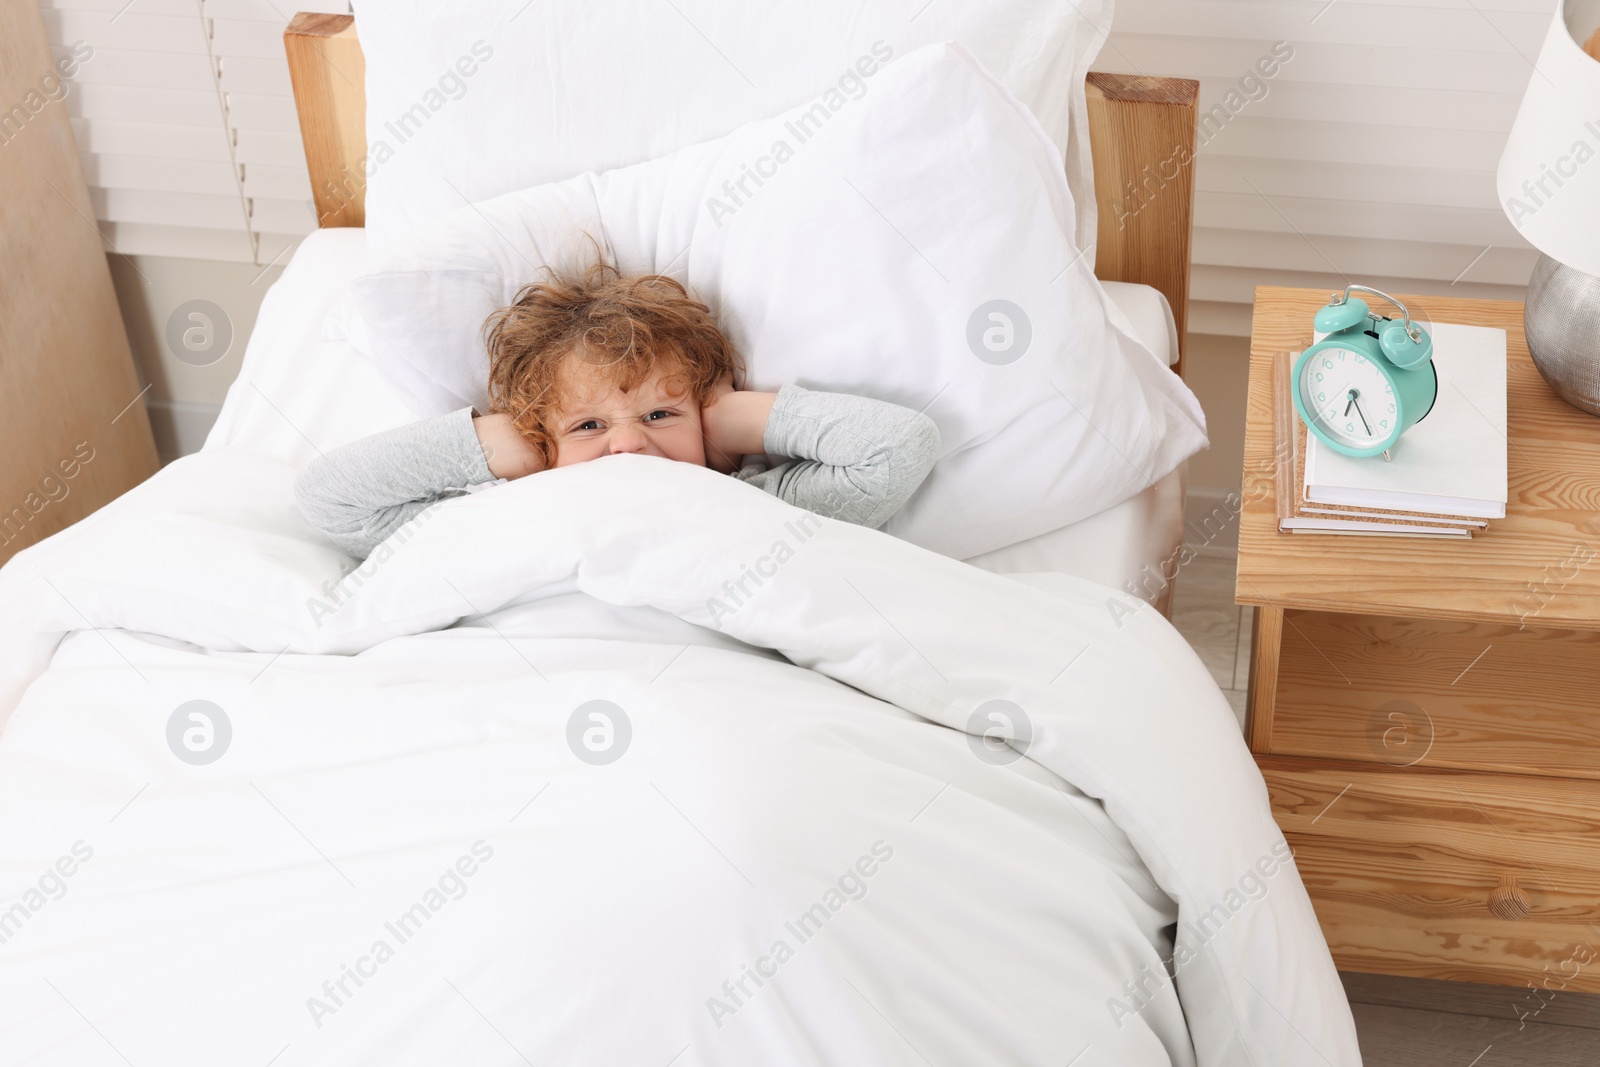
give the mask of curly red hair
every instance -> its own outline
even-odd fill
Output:
[[[604,375],[624,392],[632,391],[658,371],[664,371],[670,393],[686,392],[700,407],[711,401],[720,380],[742,378],[744,361],[718,326],[708,306],[691,296],[681,282],[661,274],[627,276],[600,255],[585,267],[564,271],[545,266],[546,279],[523,287],[513,304],[491,314],[483,326],[489,358],[488,394],[493,412],[512,414],[514,424],[541,456],[547,469],[556,463],[556,442],[549,418],[565,399],[574,360]]]

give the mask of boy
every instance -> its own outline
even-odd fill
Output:
[[[309,463],[296,484],[296,498],[307,521],[349,554],[363,559],[385,538],[434,501],[497,479],[512,479],[617,453],[637,453],[713,467],[818,514],[871,527],[881,526],[909,499],[938,458],[939,434],[931,418],[890,403],[787,386],[774,393],[736,391],[742,361],[705,306],[676,281],[663,275],[626,276],[599,259],[591,267],[527,286],[485,323],[490,366],[490,414],[476,416],[466,408],[349,443]]]

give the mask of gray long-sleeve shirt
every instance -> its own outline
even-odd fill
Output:
[[[880,526],[902,507],[930,471],[939,451],[939,432],[929,417],[893,404],[852,395],[817,392],[786,385],[779,392],[763,434],[767,456],[748,457],[735,476],[790,503],[828,517],[870,527]],[[315,459],[302,472],[294,490],[304,518],[347,553],[362,559],[397,529],[438,500],[467,493],[469,487],[494,481],[473,426],[470,407],[354,441]]]

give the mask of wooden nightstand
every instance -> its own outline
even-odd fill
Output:
[[[1506,516],[1468,542],[1279,534],[1275,525],[1271,356],[1310,344],[1312,314],[1329,299],[1327,290],[1260,287],[1255,297],[1236,599],[1255,606],[1248,737],[1338,965],[1345,970],[1600,992],[1600,420],[1565,404],[1546,385],[1528,358],[1519,303],[1401,296],[1430,320],[1503,327],[1508,337],[1509,499]]]

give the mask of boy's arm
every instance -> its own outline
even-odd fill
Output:
[[[747,469],[737,476],[799,506],[828,517],[870,527],[881,526],[904,505],[928,474],[939,455],[939,430],[928,416],[894,404],[852,395],[815,392],[790,385],[780,389],[763,431],[764,452],[792,459],[766,471]]]
[[[469,407],[451,413],[396,428],[346,444],[315,459],[301,472],[294,491],[304,519],[347,553],[363,559],[388,536],[435,501],[464,492],[463,487],[494,480]]]

